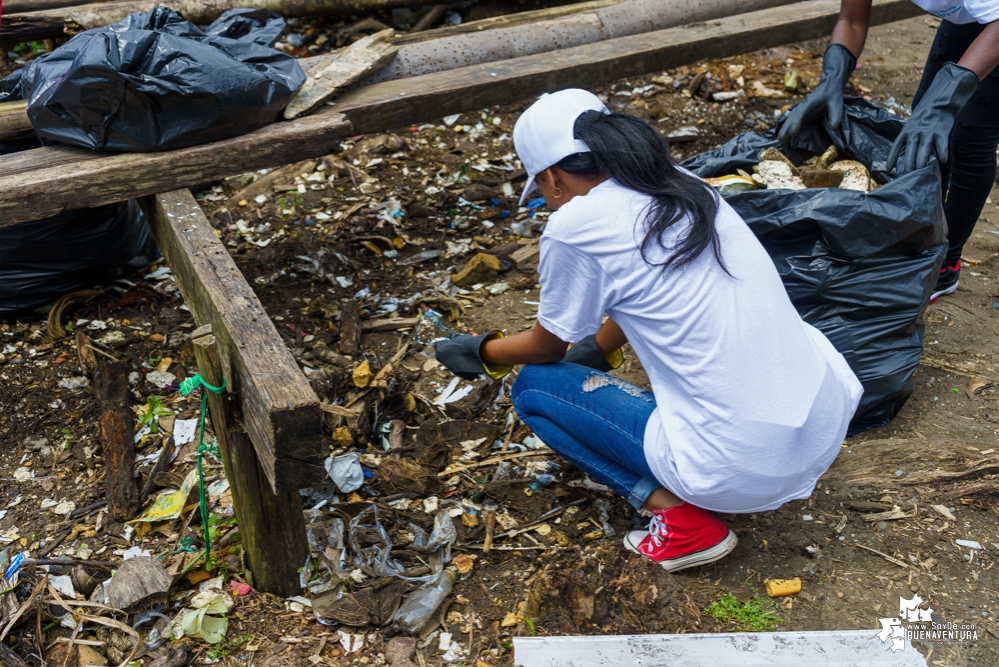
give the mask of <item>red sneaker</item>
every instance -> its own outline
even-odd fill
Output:
[[[707,511],[684,502],[679,505],[662,510],[655,510],[648,531],[631,531],[623,538],[626,548],[646,556],[670,572],[717,561],[732,551],[737,543],[737,536],[717,518]]]

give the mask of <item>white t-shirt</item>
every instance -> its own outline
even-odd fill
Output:
[[[845,360],[819,331],[802,321],[792,305],[772,261],[740,216],[727,204],[721,201],[716,224],[728,276],[709,249],[685,267],[665,273],[643,261],[639,251],[645,209],[651,198],[607,180],[552,214],[540,242],[541,297],[538,317],[541,325],[564,341],[575,342],[599,329],[604,312],[622,328],[650,379],[657,406],[646,427],[644,439],[647,462],[662,485],[682,499],[705,509],[723,512],[753,512],[776,508],[786,501],[809,496],[817,480],[836,457],[863,390]],[[673,235],[686,228],[685,222],[673,226]],[[617,391],[612,385],[595,391]]]
[[[999,20],[999,0],[913,0],[915,4],[926,11],[938,17],[956,24],[980,23],[985,24]]]

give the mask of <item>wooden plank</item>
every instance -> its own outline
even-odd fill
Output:
[[[298,570],[304,563],[308,552],[308,546],[300,494],[295,490],[273,492],[246,431],[240,423],[234,405],[234,394],[228,391],[221,395],[210,392],[208,396],[209,410],[214,431],[218,440],[243,545],[255,589],[287,598],[302,592]],[[217,339],[212,333],[212,324],[201,326],[191,335],[199,372],[210,385],[222,385],[223,372]]]
[[[513,102],[544,93],[571,87],[586,87],[624,77],[659,71],[707,59],[731,56],[829,35],[838,19],[840,0],[809,0],[790,5],[737,15],[721,19],[609,40],[567,49],[371,85],[349,91],[340,97],[332,109],[345,114],[358,133],[381,131],[427,121],[435,121],[446,115]],[[871,26],[913,17],[923,12],[909,0],[873,0]]]
[[[46,147],[0,157],[0,227],[56,215],[64,210],[97,206],[212,181],[253,170],[281,165],[326,154],[337,148],[342,138],[350,133],[350,124],[338,113],[328,113],[274,124],[240,137],[167,152],[149,153],[106,154],[68,147]]]
[[[337,93],[361,80],[370,73],[378,71],[390,62],[399,50],[388,41],[395,31],[390,28],[363,38],[344,48],[328,56],[321,56],[313,60],[310,69],[306,71],[308,77],[284,110],[284,119],[292,119],[310,113]]]
[[[275,492],[294,491],[322,479],[325,473],[321,448],[321,417],[318,400],[258,299],[225,248],[189,190],[182,189],[145,198],[140,201],[157,241],[172,270],[185,302],[198,325],[210,323],[218,343],[222,373],[228,380],[264,473]]]
[[[521,100],[541,93],[574,86],[589,86],[623,77],[657,71],[705,59],[730,56],[829,34],[838,17],[839,0],[809,0],[796,4],[525,57],[366,86],[344,93],[333,107],[324,107],[317,114],[286,123],[278,123],[244,137],[163,154],[105,156],[75,149],[46,148],[0,157],[0,227],[39,218],[65,210],[115,202],[141,195],[324,154],[338,147],[340,134],[322,123],[342,123],[341,112],[351,121],[355,133],[377,132],[424,121],[435,121],[446,115]],[[874,0],[871,20],[872,26],[907,18],[922,12],[908,0]],[[201,160],[200,167],[187,169],[185,163]]]

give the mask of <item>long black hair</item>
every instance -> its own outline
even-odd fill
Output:
[[[574,137],[586,143],[591,152],[578,153],[565,157],[555,165],[569,174],[592,179],[606,174],[624,187],[652,196],[653,201],[646,214],[644,238],[640,246],[643,259],[651,265],[647,252],[654,245],[668,253],[668,259],[658,264],[663,270],[681,267],[691,262],[710,246],[718,262],[724,268],[715,222],[719,204],[718,196],[708,184],[680,170],[670,156],[667,144],[654,128],[641,119],[627,114],[587,111],[578,116],[574,125]],[[690,228],[684,238],[668,245],[664,239],[666,231],[686,217],[690,219]]]

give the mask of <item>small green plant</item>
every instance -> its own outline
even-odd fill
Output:
[[[147,399],[146,405],[132,408],[137,413],[138,422],[144,426],[148,425],[152,434],[158,434],[158,417],[163,416],[173,415],[173,411],[164,406],[161,399],[155,395],[149,395]]]
[[[252,634],[246,634],[248,635],[236,637],[231,639],[223,639],[223,641],[209,648],[205,653],[206,657],[210,658],[213,662],[221,660],[225,658],[244,644],[252,640]]]
[[[753,597],[745,603],[741,602],[731,593],[724,593],[719,600],[705,607],[704,612],[721,624],[734,623],[736,631],[765,632],[774,632],[783,621],[776,603],[768,599],[761,599],[756,590],[750,587],[753,592]]]
[[[68,428],[64,428],[60,430],[64,437],[63,441],[61,444],[61,448],[68,451],[72,446],[72,442],[76,439]]]
[[[534,623],[531,618],[524,616],[524,620],[531,632],[531,637],[537,637],[537,631],[536,627]]]

